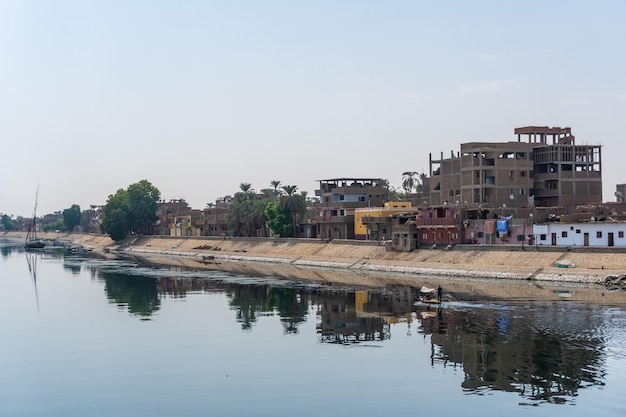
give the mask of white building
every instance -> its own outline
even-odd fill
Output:
[[[564,223],[556,222],[537,225],[532,226],[536,245],[563,246],[605,246],[626,247],[626,222],[614,222],[595,221],[586,223]]]

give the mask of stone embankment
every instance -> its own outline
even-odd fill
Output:
[[[493,247],[477,247],[446,249],[421,249],[406,253],[387,251],[384,245],[374,242],[330,241],[295,239],[254,239],[194,237],[184,238],[152,236],[142,236],[132,237],[118,244],[103,235],[46,233],[42,238],[79,245],[98,252],[121,252],[143,258],[185,259],[190,261],[188,266],[209,266],[218,262],[282,265],[356,271],[362,273],[389,274],[405,274],[436,277],[451,277],[526,280],[537,282],[566,282],[588,284],[603,284],[612,277],[622,277],[626,272],[626,252],[616,251],[570,250],[545,247],[526,247],[524,251],[519,247],[503,247],[495,251]],[[556,261],[568,261],[573,264],[574,268],[563,268],[555,266]],[[4,236],[20,237],[18,233],[9,233]]]

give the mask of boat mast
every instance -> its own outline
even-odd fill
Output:
[[[30,222],[29,227],[27,232],[26,241],[27,243],[36,239],[36,213],[38,198],[39,184],[38,184],[36,193],[35,204],[31,221]]]

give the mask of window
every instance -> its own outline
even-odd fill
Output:
[[[581,234],[581,229],[576,229],[575,233],[576,231],[576,234]]]
[[[478,232],[477,235],[478,238],[483,238],[483,232]]]
[[[548,235],[544,234],[541,234],[540,236],[540,240],[544,241],[546,240],[546,236]]]
[[[624,232],[622,231],[618,231],[618,237],[620,238],[624,238]]]
[[[527,175],[526,171],[520,171],[520,176],[522,177],[526,177],[526,173]]]
[[[422,238],[424,241],[428,240],[428,234],[426,233],[425,232],[422,236]]]
[[[339,212],[340,217],[341,216],[345,216],[345,210],[341,209]]]
[[[597,231],[596,233],[596,237],[598,238],[602,238],[602,231]]]
[[[519,190],[519,195],[525,195],[525,189],[521,188]]]
[[[339,196],[339,200],[342,201],[346,200],[345,199],[345,197],[343,194]]]
[[[568,233],[566,232],[568,231],[562,231],[561,235],[563,238],[567,238]]]

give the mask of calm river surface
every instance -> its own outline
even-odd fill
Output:
[[[401,287],[352,289],[209,271],[202,272],[142,266],[128,261],[108,261],[86,257],[26,253],[4,242],[0,248],[0,416],[414,416],[418,415],[465,416],[551,416],[561,412],[571,416],[625,416],[626,412],[626,311],[624,306],[604,306],[570,301],[514,302],[448,302],[440,309],[415,303],[415,288]]]

